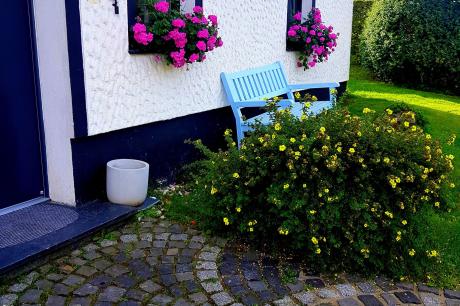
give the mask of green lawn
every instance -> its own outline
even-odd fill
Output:
[[[439,267],[433,268],[432,275],[436,285],[460,288],[460,137],[460,97],[409,89],[373,80],[364,69],[358,66],[352,66],[350,80],[348,84],[349,97],[347,101],[351,113],[360,114],[365,106],[377,111],[382,111],[389,106],[396,103],[404,103],[423,114],[428,123],[425,130],[444,143],[453,134],[457,135],[457,141],[451,146],[445,146],[444,151],[454,155],[454,180],[456,187],[451,196],[452,204],[457,207],[449,214],[442,216],[433,216],[427,230],[427,234],[439,243],[439,249],[443,255],[443,261]]]

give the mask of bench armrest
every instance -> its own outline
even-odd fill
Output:
[[[292,90],[304,90],[308,89],[325,88],[335,88],[340,86],[339,83],[335,82],[331,83],[323,83],[303,84],[299,84],[289,85],[289,89]]]
[[[263,107],[267,105],[267,101],[261,100],[257,100],[259,101],[247,101],[235,102],[236,105],[241,108],[248,107]],[[283,99],[278,102],[278,105],[281,107],[287,107],[292,105],[293,101],[288,99]]]

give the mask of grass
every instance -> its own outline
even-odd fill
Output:
[[[391,105],[398,103],[404,103],[421,113],[428,122],[425,130],[444,144],[454,134],[460,137],[460,97],[410,89],[376,81],[371,78],[367,71],[358,66],[352,66],[348,90],[349,94],[346,100],[350,111],[355,114],[361,114],[364,106],[381,112]],[[433,285],[460,289],[460,138],[451,146],[445,145],[444,151],[455,156],[453,177],[456,187],[450,196],[451,206],[456,208],[449,214],[432,216],[426,229],[426,234],[437,242],[440,251],[443,256],[441,264],[433,269],[430,273]]]

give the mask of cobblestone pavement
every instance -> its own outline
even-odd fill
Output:
[[[311,275],[294,263],[290,264],[290,278],[286,279],[286,269],[275,260],[254,251],[238,251],[226,246],[226,240],[215,238],[207,238],[195,230],[163,220],[145,218],[140,222],[132,222],[109,234],[98,238],[69,253],[3,285],[0,289],[0,305],[23,305],[27,304],[54,305],[238,305],[330,305],[348,306],[363,305],[369,306],[390,305],[460,305],[460,291],[439,290],[421,285],[403,283],[395,285],[381,277],[373,281],[366,281],[353,277],[343,277],[331,282],[325,277]]]

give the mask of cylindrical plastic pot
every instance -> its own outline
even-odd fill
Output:
[[[130,159],[118,159],[107,162],[106,183],[107,197],[111,203],[135,206],[141,205],[145,200],[147,196],[149,172],[149,164],[143,161]]]

